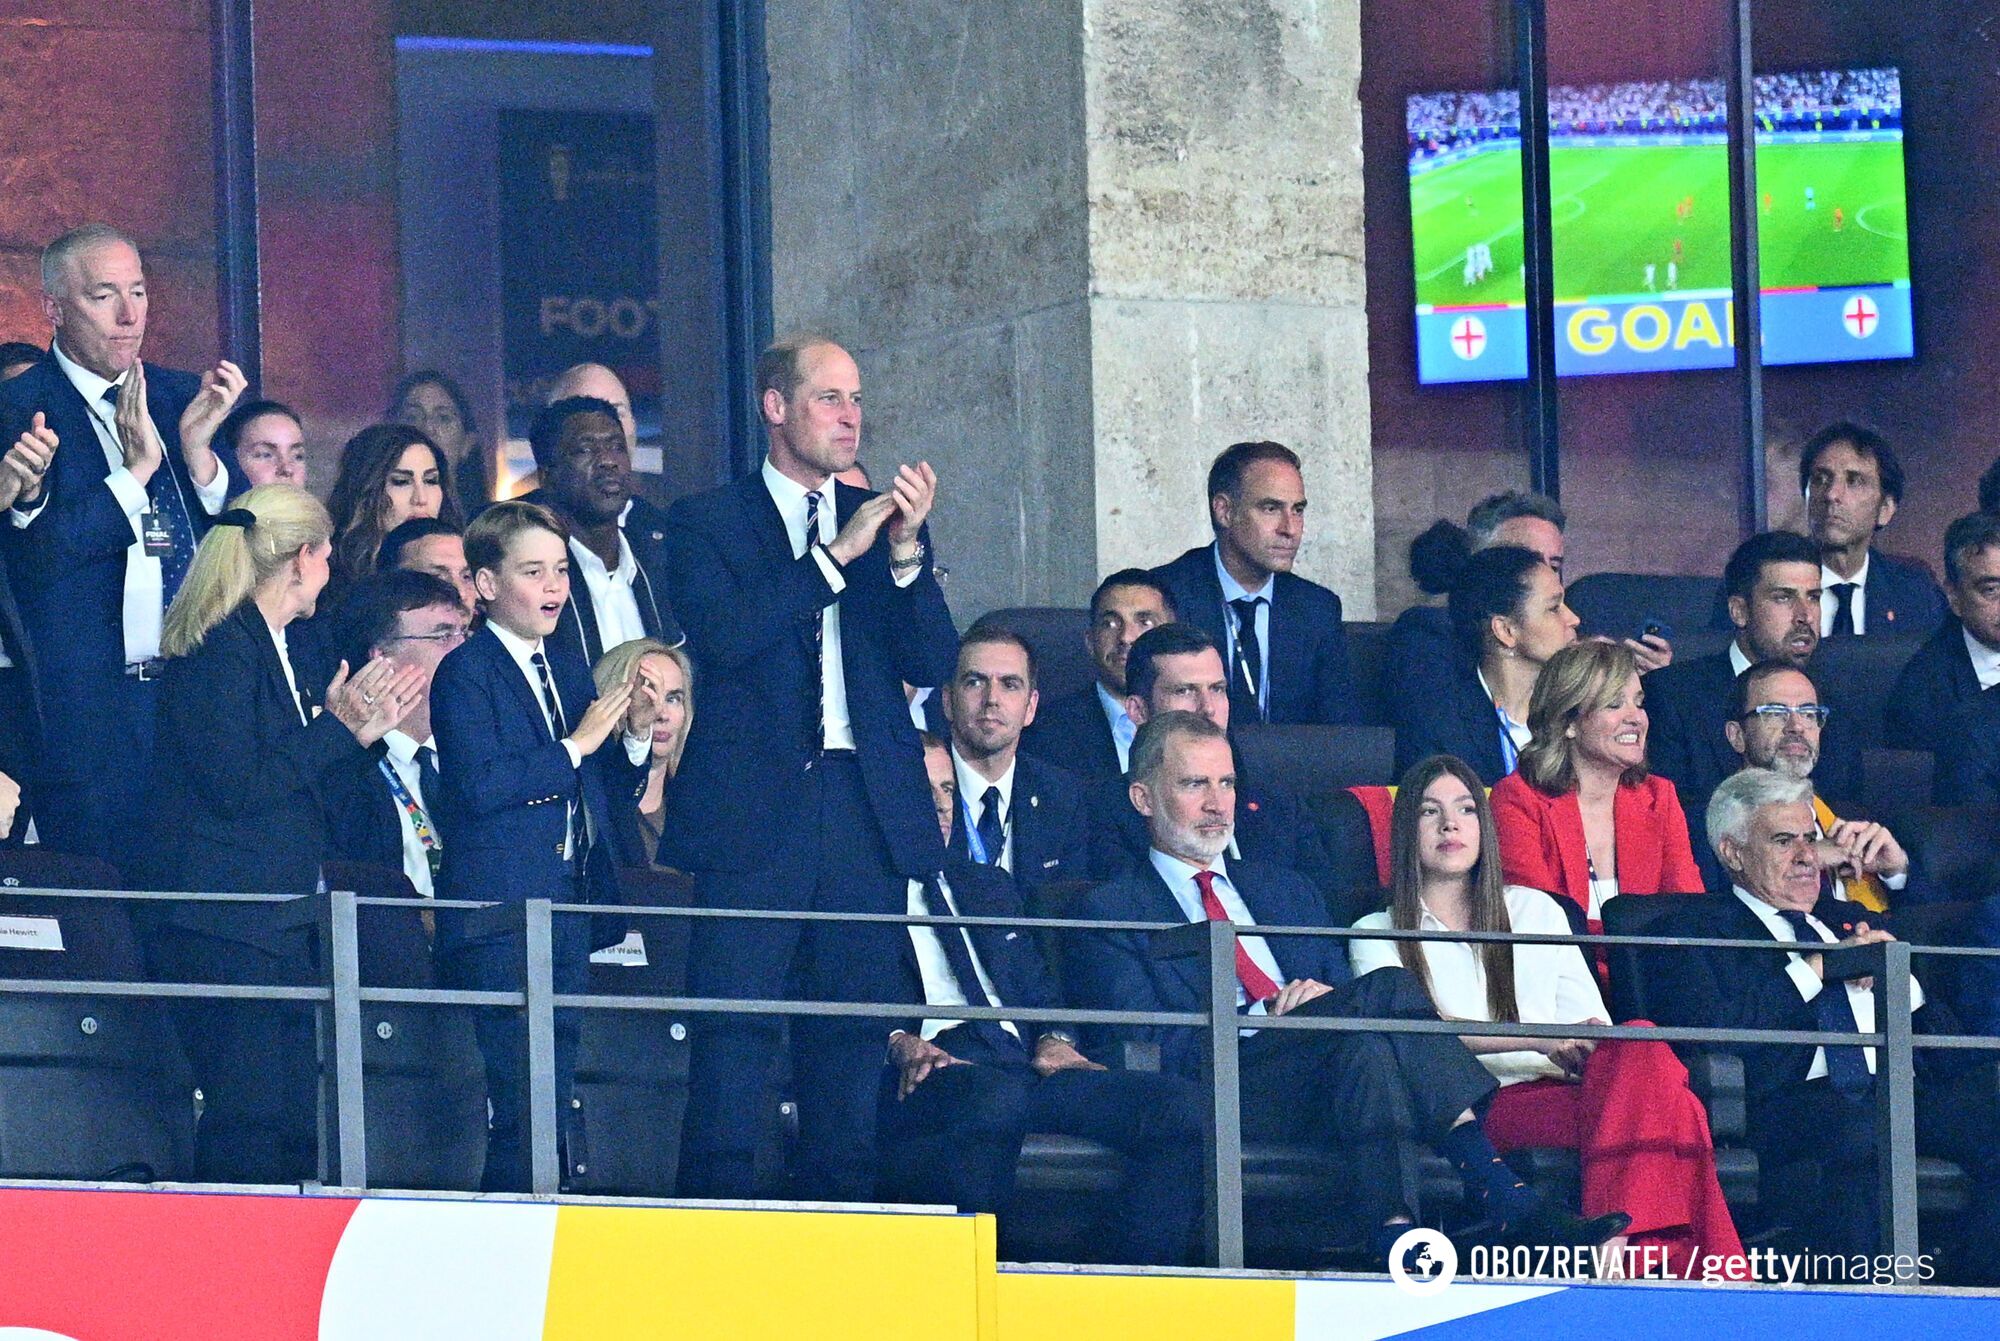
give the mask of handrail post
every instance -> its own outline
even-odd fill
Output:
[[[1886,960],[1876,991],[1877,1025],[1885,1039],[1877,1059],[1876,1091],[1881,1145],[1878,1163],[1881,1250],[1893,1256],[1900,1283],[1913,1283],[1919,1244],[1915,1126],[1911,946],[1903,941],[1882,942]],[[1828,983],[1825,990],[1844,990],[1844,984]],[[1908,1276],[1901,1270],[1904,1262],[1911,1264]]]
[[[1213,1265],[1222,1268],[1241,1268],[1244,1264],[1241,1117],[1235,926],[1224,919],[1207,922],[1208,1009],[1207,1054],[1211,1104],[1209,1108],[1207,1244]]]
[[[528,1073],[528,1132],[531,1160],[531,1190],[537,1195],[553,1195],[559,1190],[558,1121],[556,1090],[552,926],[552,900],[532,897],[525,902],[525,1003]]]
[[[327,1174],[332,1185],[356,1188],[367,1187],[367,1165],[363,1051],[358,950],[358,900],[354,891],[332,890],[322,914],[330,996],[325,1017],[329,1020],[333,1063],[333,1139],[325,1144],[335,1157]]]

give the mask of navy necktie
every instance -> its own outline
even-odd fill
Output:
[[[1000,812],[1002,803],[1001,793],[997,786],[988,786],[982,797],[982,815],[976,827],[981,841],[984,864],[1001,865],[1005,839],[1005,830]]]
[[[808,724],[808,735],[816,754],[824,750],[825,731],[824,718],[824,612],[816,610],[810,620],[814,670],[814,692],[811,718]],[[809,553],[819,540],[818,516],[823,497],[819,491],[809,491],[806,495],[805,553]]]
[[[1262,597],[1244,597],[1228,602],[1235,614],[1235,642],[1238,664],[1236,673],[1232,678],[1232,689],[1242,689],[1247,695],[1247,703],[1256,713],[1259,721],[1266,719],[1262,686],[1264,675],[1264,660],[1257,630],[1257,609],[1264,602]]]
[[[538,673],[545,717],[550,727],[552,739],[559,740],[567,735],[567,726],[560,700],[554,688],[549,668],[544,653],[537,651],[530,655]]]
[[[987,993],[980,980],[972,954],[969,930],[963,927],[938,926],[933,928],[966,1002],[974,1006],[995,1007],[999,1005]],[[969,1026],[992,1047],[1019,1049],[1025,1046],[995,1020],[967,1021]],[[957,914],[940,887],[940,877],[934,876],[924,882],[923,895],[927,916],[949,916]]]
[[[157,524],[164,527],[171,540],[171,551],[160,558],[162,575],[162,609],[170,606],[185,578],[195,546],[192,522],[170,463],[163,459],[146,486],[150,509]],[[103,397],[115,417],[120,387],[106,387]]]
[[[1836,1046],[1829,1044],[1824,1047],[1829,1078],[1837,1092],[1850,1099],[1862,1099],[1870,1091],[1872,1079],[1860,1046]],[[1831,1032],[1860,1032],[1844,982],[1828,979],[1812,1003],[1817,1028]],[[1780,917],[1792,927],[1799,942],[1824,948],[1826,944],[1809,922],[1805,913],[1791,910],[1779,910]]]
[[[1831,635],[1853,635],[1855,631],[1852,600],[1859,584],[1851,583],[1835,583],[1831,589],[1837,603],[1831,627]]]
[[[428,811],[436,806],[441,790],[441,782],[438,767],[436,750],[430,745],[421,745],[416,752],[422,805]]]

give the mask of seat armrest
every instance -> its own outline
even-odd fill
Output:
[[[1711,1133],[1718,1143],[1743,1137],[1747,1129],[1747,1116],[1745,1108],[1745,1070],[1742,1058],[1737,1054],[1704,1049],[1688,1062],[1690,1088],[1702,1100],[1708,1111]]]

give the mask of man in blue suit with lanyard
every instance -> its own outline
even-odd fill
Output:
[[[713,909],[902,914],[908,880],[936,872],[944,856],[919,742],[901,685],[943,685],[953,672],[957,635],[930,565],[925,527],[937,484],[928,464],[900,467],[888,492],[874,494],[833,479],[856,462],[861,416],[859,371],[847,351],[821,336],[779,340],[758,359],[755,379],[768,456],[759,472],[674,504],[666,528],[672,600],[700,675],[700,704],[668,796],[659,861],[693,874],[699,903]],[[689,950],[691,996],[785,998],[795,986],[811,1000],[900,1000],[898,926],[708,918],[697,921]],[[802,1016],[790,1024],[800,1119],[799,1196],[838,1200],[873,1199],[876,1085],[885,1054],[880,1021]],[[754,1155],[767,1121],[766,1091],[779,1035],[770,1017],[711,1015],[694,1030],[682,1172],[684,1196],[737,1198],[752,1195]]]
[[[244,388],[244,375],[226,360],[202,377],[140,364],[149,301],[139,250],[129,237],[105,224],[89,224],[62,235],[42,253],[43,307],[55,330],[47,357],[0,387],[0,443],[29,436],[56,451],[38,487],[16,498],[4,526],[22,622],[37,655],[41,708],[37,819],[42,840],[51,847],[137,866],[147,804],[162,623],[210,517],[220,511],[233,484],[208,443]]]

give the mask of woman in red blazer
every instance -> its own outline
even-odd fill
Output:
[[[1521,751],[1518,771],[1496,783],[1491,796],[1505,881],[1572,899],[1594,933],[1600,931],[1602,903],[1621,894],[1694,893],[1704,889],[1674,784],[1646,772],[1647,721],[1636,663],[1627,647],[1587,640],[1559,651],[1545,664],[1528,709],[1532,742]]]

